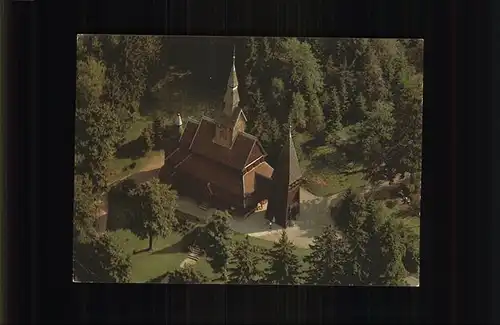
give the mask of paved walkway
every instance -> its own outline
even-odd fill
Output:
[[[329,216],[331,203],[339,196],[335,195],[328,197],[318,197],[314,195],[306,190],[301,188],[301,197],[300,214],[294,226],[286,229],[287,234],[290,240],[298,247],[308,248],[311,243],[313,238],[321,233],[324,227],[333,224],[330,215]],[[267,240],[272,241],[277,241],[283,228],[275,224],[269,230],[269,223],[265,216],[265,211],[260,211],[250,215],[246,218],[234,217],[231,222],[231,226],[234,231]]]

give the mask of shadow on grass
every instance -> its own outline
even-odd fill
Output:
[[[184,253],[189,252],[189,247],[193,245],[200,247],[205,247],[202,234],[204,227],[202,226],[197,226],[189,232],[180,240],[176,243],[158,251],[155,251],[151,254],[161,254],[180,253]]]
[[[161,275],[151,279],[146,282],[147,283],[162,283],[163,279],[167,276],[169,272],[166,272]]]
[[[117,149],[116,156],[119,159],[127,159],[127,158],[135,160],[145,156],[146,152],[146,150],[144,140],[142,136],[140,136],[140,137],[127,143],[126,143]]]

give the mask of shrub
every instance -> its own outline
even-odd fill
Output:
[[[397,204],[395,200],[387,200],[385,203],[386,207],[390,209],[391,209],[395,208],[396,204]]]
[[[154,136],[153,127],[150,123],[148,126],[144,128],[141,135],[141,139],[143,143],[143,152],[144,154],[149,152],[153,150],[154,148]]]

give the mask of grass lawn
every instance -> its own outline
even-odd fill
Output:
[[[160,151],[152,151],[147,153],[145,157],[137,158],[139,159],[123,158],[116,158],[110,161],[108,166],[111,173],[107,180],[111,183],[113,183],[119,180],[127,177],[139,171],[152,160],[162,155]]]
[[[109,171],[108,181],[112,183],[128,176],[142,169],[148,162],[161,154],[159,151],[153,151],[138,159],[126,158],[116,158],[110,161],[108,165]],[[125,136],[124,141],[122,145],[129,143],[139,138],[143,129],[151,123],[152,123],[151,118],[145,117],[140,117],[131,127]]]
[[[119,230],[112,233],[117,239],[121,246],[127,253],[131,254],[132,269],[131,276],[131,282],[136,283],[143,283],[160,277],[167,272],[172,271],[180,267],[181,262],[188,256],[187,252],[179,252],[175,248],[169,253],[168,248],[179,242],[183,237],[181,234],[173,233],[166,238],[159,238],[154,241],[154,248],[153,252],[142,252],[134,255],[134,252],[148,247],[148,239],[140,240],[128,230]],[[217,280],[219,274],[215,273],[205,257],[201,257],[193,267],[208,278],[211,283],[223,283]],[[268,249],[273,246],[273,242],[253,237],[250,238],[251,243],[261,248]],[[303,248],[297,248],[296,252],[301,261],[305,255],[309,254],[310,250]],[[268,263],[262,258],[259,264],[259,269],[263,270],[267,267]],[[245,234],[235,233],[233,238],[238,241],[244,239]]]
[[[162,252],[161,250],[174,244],[181,240],[182,234],[173,233],[166,238],[158,238],[153,242],[154,252],[144,252],[133,255],[134,250],[140,250],[148,247],[148,239],[140,240],[128,230],[119,230],[113,233],[120,243],[123,249],[128,253],[132,254],[131,258],[132,266],[131,282],[135,283],[148,281],[161,275],[169,271],[177,269],[182,261],[187,257],[187,253],[180,253],[176,252],[166,253]]]
[[[305,175],[306,181],[303,186],[309,191],[315,195],[320,196],[328,196],[345,191],[346,190],[351,187],[356,188],[365,186],[368,182],[363,179],[364,174],[360,171],[358,172],[338,173],[325,167],[320,169],[313,169],[306,172]]]
[[[197,270],[201,273],[208,277],[210,282],[216,284],[223,284],[223,282],[219,280],[220,274],[215,273],[208,262],[206,257],[203,257],[196,263],[195,268]],[[269,249],[273,246],[273,242],[266,240],[253,237],[250,237],[250,242],[254,245],[261,248]],[[296,253],[300,261],[302,261],[304,257],[310,253],[310,249],[302,248],[296,248]],[[267,268],[268,264],[262,253],[261,258],[257,268],[263,271]],[[245,235],[240,233],[235,233],[233,237],[236,241],[244,240]],[[233,266],[232,264],[229,264],[229,268]]]
[[[127,133],[126,134],[123,143],[125,144],[137,139],[141,134],[142,130],[151,123],[152,123],[151,119],[147,117],[140,117],[131,127]]]
[[[332,146],[320,146],[311,149],[308,157],[303,159],[301,166],[305,171],[304,175],[306,180],[304,187],[312,193],[318,196],[329,196],[346,190],[351,187],[355,188],[364,186],[368,183],[363,178],[362,168],[346,161],[345,157]]]

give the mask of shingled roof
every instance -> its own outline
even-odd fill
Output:
[[[290,185],[302,178],[303,175],[300,167],[298,158],[296,150],[292,138],[291,129],[290,129],[288,138],[284,145],[273,174],[273,179],[282,184],[282,182],[286,182],[287,185]]]
[[[266,155],[256,138],[241,131],[236,138],[232,148],[227,148],[214,143],[213,139],[215,135],[216,125],[215,121],[207,117],[203,117],[193,137],[190,147],[190,151],[199,155],[220,163],[229,167],[240,170],[244,169],[250,156],[253,152],[254,147],[256,144],[261,151],[261,155]]]

